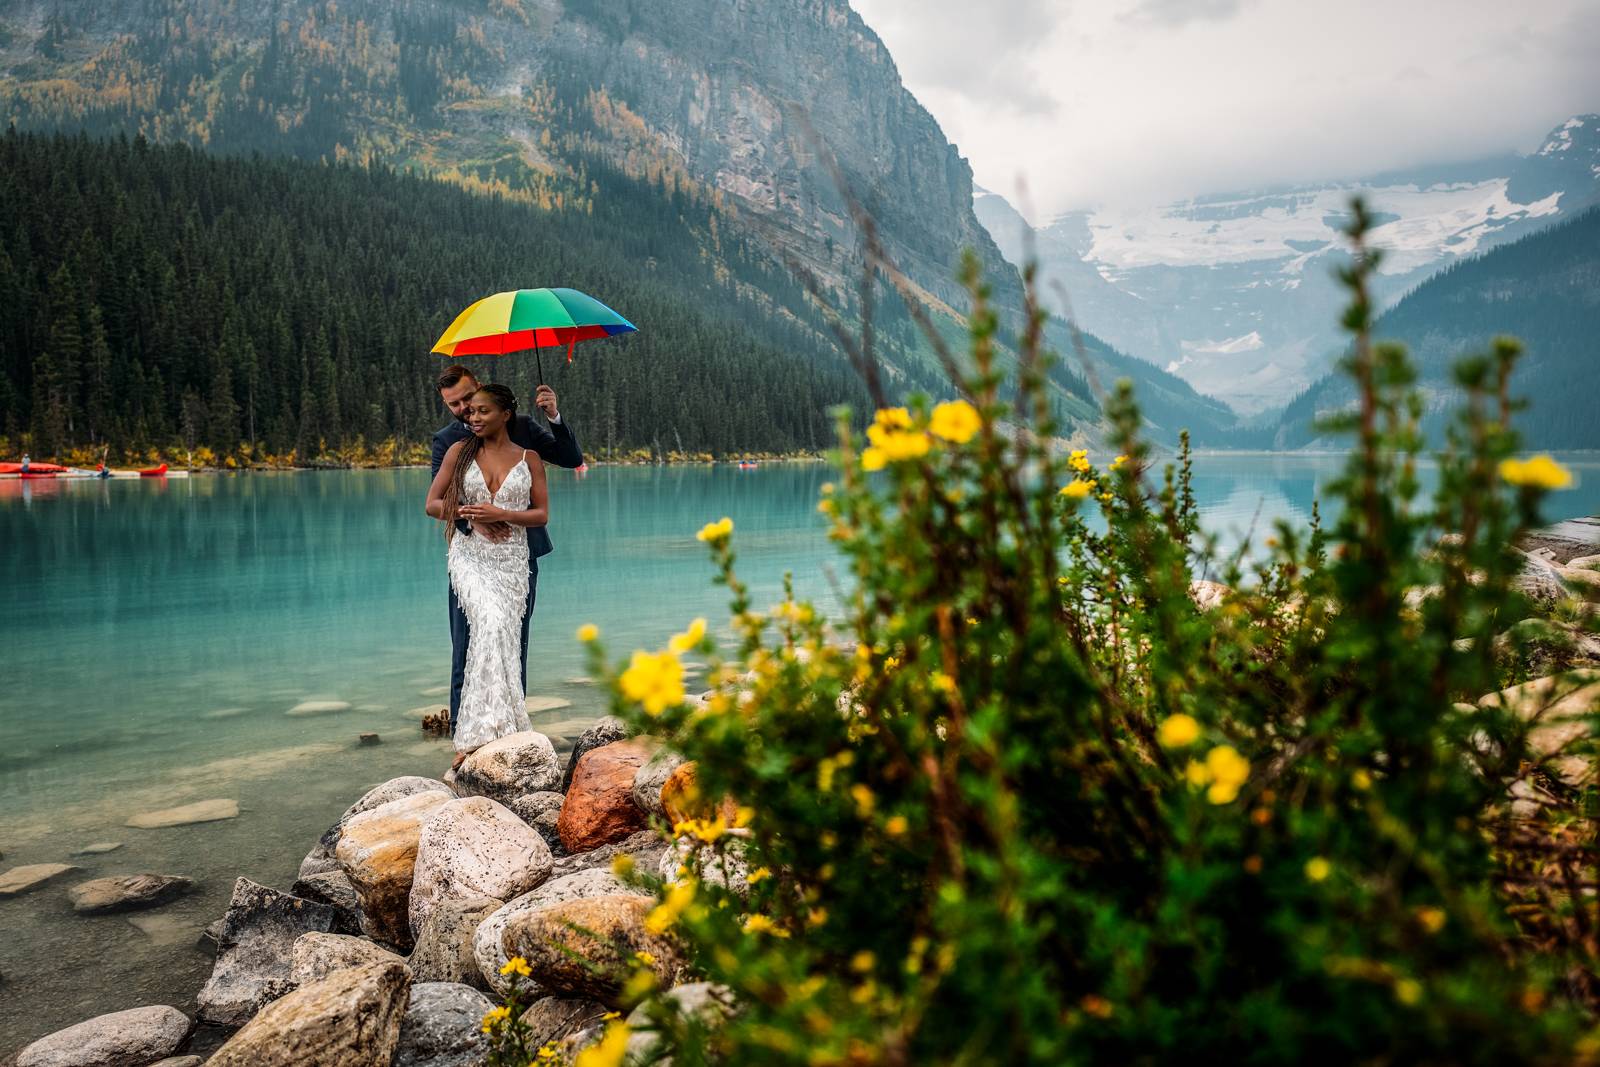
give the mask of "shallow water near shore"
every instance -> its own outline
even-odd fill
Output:
[[[422,737],[419,710],[443,705],[449,658],[443,537],[421,511],[426,471],[395,470],[206,476],[174,481],[0,482],[0,643],[7,665],[0,700],[0,872],[25,863],[73,863],[82,868],[0,905],[0,1061],[37,1036],[93,1015],[145,1003],[169,1002],[187,1010],[211,966],[199,933],[223,911],[237,875],[287,890],[301,858],[346,806],[369,786],[399,774],[441,775],[449,765],[449,743]],[[585,476],[551,471],[553,554],[542,561],[529,655],[528,694],[561,704],[532,716],[561,746],[605,710],[572,632],[582,622],[598,623],[614,656],[661,642],[697,615],[725,629],[726,598],[693,531],[724,514],[735,519],[738,568],[761,608],[777,600],[788,569],[799,593],[831,612],[846,581],[814,506],[832,471],[823,464],[770,464],[759,468],[599,468]],[[1232,544],[1248,528],[1263,537],[1276,517],[1304,522],[1342,463],[1336,456],[1200,456],[1194,484],[1207,527]],[[85,918],[73,913],[65,890],[84,878],[146,871],[192,877],[197,891],[162,909]],[[125,826],[132,815],[218,798],[238,801],[236,819],[156,830]],[[1600,513],[1600,457],[1569,457],[1581,484],[1551,497],[1549,519]],[[113,852],[74,855],[98,842],[121,843]],[[376,747],[357,743],[363,731],[382,736]]]

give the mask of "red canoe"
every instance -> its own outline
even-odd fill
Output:
[[[61,465],[38,462],[31,462],[27,474],[31,475],[36,473],[42,475],[60,473],[70,469]],[[0,463],[0,473],[17,474],[24,474],[22,464],[13,462]]]
[[[166,474],[168,470],[168,464],[164,463],[156,467],[139,470],[140,477],[158,477]]]

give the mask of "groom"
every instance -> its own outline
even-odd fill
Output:
[[[539,385],[533,401],[549,420],[551,430],[542,428],[531,415],[518,414],[506,428],[513,443],[538,454],[542,460],[567,468],[581,467],[585,460],[571,429],[558,413],[556,393],[547,385]],[[469,368],[453,364],[440,375],[437,384],[441,398],[453,417],[453,421],[432,436],[431,473],[436,476],[449,447],[472,433],[463,420],[469,399],[480,387]],[[459,710],[468,646],[468,624],[452,586],[449,592],[449,606],[452,655],[450,698],[450,730],[454,734]],[[527,532],[529,547],[529,586],[522,619],[521,641],[523,685],[526,690],[526,664],[529,623],[535,600],[539,557],[554,550],[546,527],[529,527]],[[497,523],[474,526],[460,519],[457,523],[457,535],[484,536],[499,542],[510,535],[509,524]]]

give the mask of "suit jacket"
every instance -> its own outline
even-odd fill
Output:
[[[567,420],[554,424],[547,430],[530,415],[521,414],[514,417],[508,428],[508,436],[518,446],[537,453],[544,460],[566,468],[575,468],[584,464],[584,457]],[[432,436],[431,472],[436,477],[446,452],[453,444],[471,435],[471,430],[462,421],[454,420]],[[528,536],[530,562],[553,551],[553,545],[546,527],[529,527]],[[470,525],[458,519],[457,530],[470,535]]]

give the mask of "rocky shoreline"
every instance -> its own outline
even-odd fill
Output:
[[[715,1004],[714,992],[697,983],[677,985],[683,965],[675,949],[644,926],[653,898],[612,873],[617,859],[671,882],[679,873],[678,853],[665,827],[687,816],[694,766],[646,738],[629,738],[620,720],[605,717],[585,731],[564,761],[547,735],[531,730],[491,742],[442,780],[409,775],[386,781],[357,798],[276,889],[239,877],[225,913],[206,932],[216,949],[213,971],[186,1011],[165,1003],[95,1017],[34,1041],[7,1062],[17,1067],[275,1067],[473,1067],[487,1063],[489,1047],[480,1023],[510,989],[502,969],[513,956],[528,960],[537,997],[522,1018],[540,1045],[551,1044],[562,1063],[602,1037],[604,1022],[622,1008],[620,984],[606,968],[621,947],[650,954],[658,983],[683,1005]],[[88,913],[156,909],[190,889],[187,877],[141,873],[89,880],[68,887],[75,908]],[[50,884],[77,869],[67,864],[39,864],[0,876],[0,892],[21,893]]]

